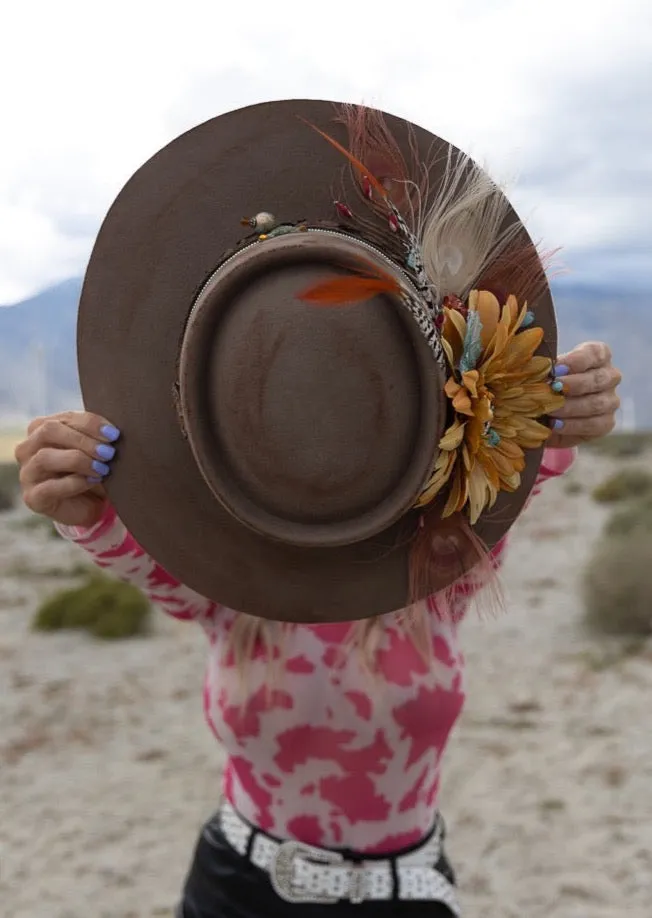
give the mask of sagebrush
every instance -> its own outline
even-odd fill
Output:
[[[59,591],[46,599],[37,611],[33,624],[35,630],[50,631],[66,629],[83,629],[100,639],[120,639],[147,633],[151,609],[150,603],[140,590],[129,584],[114,579],[94,571],[79,587]]]
[[[597,501],[603,503],[613,503],[633,499],[641,499],[652,493],[652,474],[647,469],[640,467],[625,467],[612,475],[593,490],[593,498]]]
[[[652,450],[652,431],[633,431],[629,432],[618,432],[583,444],[582,449],[588,449],[599,454],[615,458],[629,458],[642,455],[648,450]]]
[[[636,533],[645,532],[652,534],[652,491],[640,499],[626,502],[624,506],[612,514],[605,527],[605,534],[609,536],[632,536]]]
[[[591,629],[602,634],[641,637],[652,635],[652,524],[649,516],[632,514],[630,507],[627,513],[622,512],[612,517],[597,544],[584,572],[583,587],[586,620]]]
[[[5,512],[14,508],[18,502],[19,490],[19,470],[18,465],[14,462],[4,462],[0,464],[0,512]]]

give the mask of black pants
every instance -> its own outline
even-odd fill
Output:
[[[202,831],[196,846],[192,863],[186,881],[181,902],[176,913],[176,918],[300,918],[381,918],[451,918],[452,913],[446,905],[430,901],[372,901],[355,904],[345,903],[320,905],[287,903],[277,896],[266,873],[253,865],[233,849],[223,836],[216,817],[209,822],[210,832],[208,839]],[[454,882],[453,872],[447,860],[443,856],[436,866],[450,881]]]

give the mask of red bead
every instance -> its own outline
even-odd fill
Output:
[[[398,219],[394,213],[390,213],[388,219],[389,226],[392,232],[396,233],[399,229],[399,223]]]
[[[362,180],[362,187],[363,193],[367,198],[371,200],[373,196],[372,187],[371,183],[368,177],[364,176]]]
[[[334,204],[339,216],[343,218],[348,220],[353,219],[353,213],[349,207],[345,204],[339,201],[335,201]]]

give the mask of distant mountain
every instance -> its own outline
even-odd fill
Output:
[[[0,417],[11,415],[26,416],[63,410],[67,407],[78,407],[80,399],[76,354],[76,318],[82,283],[81,278],[73,278],[51,287],[26,300],[12,306],[0,307]]]
[[[73,278],[12,306],[0,307],[0,418],[48,413],[80,405],[80,399],[76,357],[76,316],[82,282],[80,278]],[[608,341],[625,376],[622,391],[629,419],[635,418],[636,426],[652,429],[652,374],[648,371],[652,360],[652,293],[637,291],[613,291],[557,282],[554,290],[560,329],[560,348],[565,351],[581,340],[599,339]]]
[[[650,370],[652,362],[652,292],[637,290],[608,291],[559,283],[553,288],[558,319],[560,351],[568,350],[581,341],[594,340],[606,341],[613,351],[615,364],[623,371],[623,383],[619,390],[624,409],[619,418],[621,423],[641,429],[652,429],[652,374]]]

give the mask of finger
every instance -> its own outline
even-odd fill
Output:
[[[28,436],[30,435],[49,418],[45,416],[41,416],[33,419],[29,424],[27,430]]]
[[[614,391],[609,391],[566,399],[562,407],[551,414],[556,418],[587,418],[615,414],[620,406],[620,400]]]
[[[49,419],[45,417],[37,417],[30,422],[27,429],[27,437],[16,445],[14,452],[14,459],[20,466],[33,455],[37,448],[34,443],[33,438],[34,433]]]
[[[611,366],[605,366],[575,374],[575,373],[563,377],[557,381],[562,383],[562,393],[568,398],[574,398],[595,393],[614,391],[623,379],[619,370]]]
[[[45,416],[40,416],[33,419],[29,424],[27,430],[29,436],[40,427],[40,426],[49,421],[57,421],[64,422],[65,420],[70,421],[76,416],[86,414],[86,412],[65,411]]]
[[[567,354],[558,357],[557,364],[567,366],[571,374],[580,374],[589,370],[610,365],[612,358],[612,354],[608,345],[603,342],[586,342]]]
[[[615,419],[613,415],[601,415],[596,417],[592,417],[572,418],[563,422],[563,428],[555,430],[555,434],[562,443],[565,439],[572,440],[581,440],[596,439],[607,435],[615,428]]]
[[[86,480],[91,479],[93,484],[108,476],[110,469],[109,465],[99,460],[92,459],[85,453],[79,450],[46,447],[40,450],[21,467],[20,476],[21,485],[25,488],[37,483],[62,476],[76,475],[83,476]]]
[[[50,479],[36,484],[24,491],[23,500],[27,507],[35,513],[49,515],[62,501],[80,496],[90,490],[88,480],[83,476],[71,475],[56,479]]]
[[[118,438],[120,432],[106,418],[88,411],[65,411],[48,416],[35,418],[28,427],[28,434],[30,434],[44,423],[51,420],[58,421],[87,434],[94,437],[112,442]],[[112,436],[109,429],[113,430],[116,435]],[[105,433],[101,431],[106,428]]]
[[[106,442],[114,442],[120,437],[120,431],[105,418],[99,415],[86,411],[67,411],[58,416],[61,421],[68,426],[85,434],[96,439]]]
[[[44,446],[57,446],[63,448],[78,449],[105,461],[109,461],[113,457],[115,450],[105,449],[119,438],[120,432],[103,417],[86,412],[68,412],[36,418],[28,426],[28,437],[16,447],[14,454],[16,461],[22,465]],[[106,448],[97,450],[100,444]]]
[[[116,447],[107,442],[91,436],[60,421],[48,419],[32,434],[33,441],[39,449],[50,447],[77,450],[84,453],[92,459],[99,459],[106,462],[114,458],[116,451]]]
[[[86,412],[66,411],[49,415],[36,417],[29,423],[27,430],[29,436],[42,425],[49,421],[58,421],[62,422],[66,421],[70,422],[77,416],[87,414]]]

